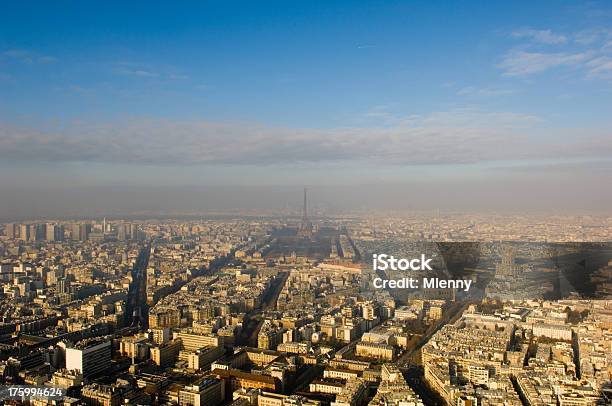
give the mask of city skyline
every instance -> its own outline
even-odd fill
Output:
[[[600,0],[486,2],[375,1],[282,2],[278,1],[84,2],[63,1],[4,3],[0,17],[0,405],[54,406],[612,406],[612,71],[612,3]]]

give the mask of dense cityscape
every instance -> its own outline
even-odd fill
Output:
[[[611,241],[612,219],[588,217],[552,218],[450,215],[408,216],[401,218],[308,218],[305,190],[303,215],[294,217],[126,220],[116,219],[6,223],[0,245],[1,381],[6,385],[30,385],[65,389],[62,400],[43,397],[4,401],[37,405],[174,405],[293,406],[430,405],[604,405],[612,399],[612,306],[611,293],[612,253],[606,243],[587,278],[592,284],[589,297],[579,288],[563,292],[556,281],[563,272],[550,265],[551,251],[534,244],[534,240],[562,243]],[[365,258],[372,252],[395,252],[401,255],[430,250],[433,242],[462,244],[479,242],[482,247],[469,276],[479,288],[466,293],[455,290],[424,290],[408,293],[395,289],[374,289],[371,282],[377,275]],[[451,262],[442,245],[433,260]],[[572,255],[580,255],[575,246],[570,244]]]
[[[72,406],[612,406],[612,30],[612,0],[514,1],[205,1],[27,1],[3,1],[0,13],[0,405]]]

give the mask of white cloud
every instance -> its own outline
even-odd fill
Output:
[[[123,75],[128,75],[146,78],[157,78],[161,76],[160,73],[154,71],[149,69],[138,67],[133,66],[129,64],[122,63],[116,70],[116,73]]]
[[[176,72],[176,69],[169,67],[155,67],[127,61],[119,61],[121,62],[114,63],[111,70],[116,74],[144,78],[148,78],[152,79],[156,78],[164,80],[181,80],[188,79],[188,76],[182,73]]]
[[[518,50],[514,50],[505,54],[498,66],[504,71],[504,75],[509,76],[523,76],[543,72],[549,69],[564,66],[573,66],[578,65],[588,60],[591,56],[588,52],[580,53],[550,53],[530,52]]]
[[[515,93],[515,91],[511,89],[504,88],[486,87],[478,87],[469,86],[461,88],[457,91],[457,95],[464,96],[477,97],[481,97],[485,98],[509,95]]]
[[[20,49],[10,49],[0,53],[0,57],[20,62],[26,64],[45,64],[57,62],[57,58],[49,55],[44,55],[34,52],[26,50]]]
[[[588,69],[588,77],[597,77],[607,79],[612,79],[612,57],[603,56],[592,59],[585,64]]]
[[[257,124],[218,123],[205,121],[186,121],[140,118],[131,118],[109,123],[76,122],[53,129],[39,130],[29,127],[0,124],[0,159],[72,162],[98,162],[148,164],[219,164],[238,165],[359,163],[417,165],[470,163],[555,157],[612,156],[612,140],[609,136],[589,137],[582,132],[566,135],[551,144],[542,141],[541,119],[535,116],[504,112],[488,112],[467,108],[429,114],[394,118],[399,124],[390,126],[362,127],[346,127],[330,129],[298,128],[286,128]]]
[[[612,30],[605,28],[595,28],[566,35],[556,34],[549,30],[538,30],[526,29],[518,30],[512,33],[512,37],[527,39],[525,43],[506,52],[497,67],[503,70],[504,76],[527,76],[562,67],[571,67],[589,79],[604,79],[608,80],[612,78],[610,64],[612,57]],[[563,45],[563,48],[553,52],[548,51],[536,44],[555,45]]]
[[[178,74],[172,73],[167,76],[171,79],[180,80],[186,79],[190,78],[188,76],[183,74]]]
[[[556,34],[549,30],[520,29],[512,33],[512,36],[516,38],[526,38],[538,43],[551,45],[562,44],[567,42],[566,36],[560,34]]]
[[[137,76],[148,77],[159,77],[159,74],[154,72],[144,70],[140,69],[138,69],[128,72],[130,73]]]

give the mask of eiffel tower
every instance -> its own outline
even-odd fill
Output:
[[[301,223],[298,231],[298,235],[307,238],[312,238],[312,223],[308,220],[307,205],[307,190],[308,189],[304,188],[303,203],[303,214]]]

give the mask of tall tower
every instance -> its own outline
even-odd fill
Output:
[[[303,203],[303,217],[302,221],[304,225],[305,224],[308,223],[307,210],[307,190],[308,189],[304,188]]]
[[[298,234],[303,237],[308,237],[308,238],[312,237],[312,223],[308,220],[307,205],[307,190],[308,189],[304,188],[303,203],[303,215]]]

